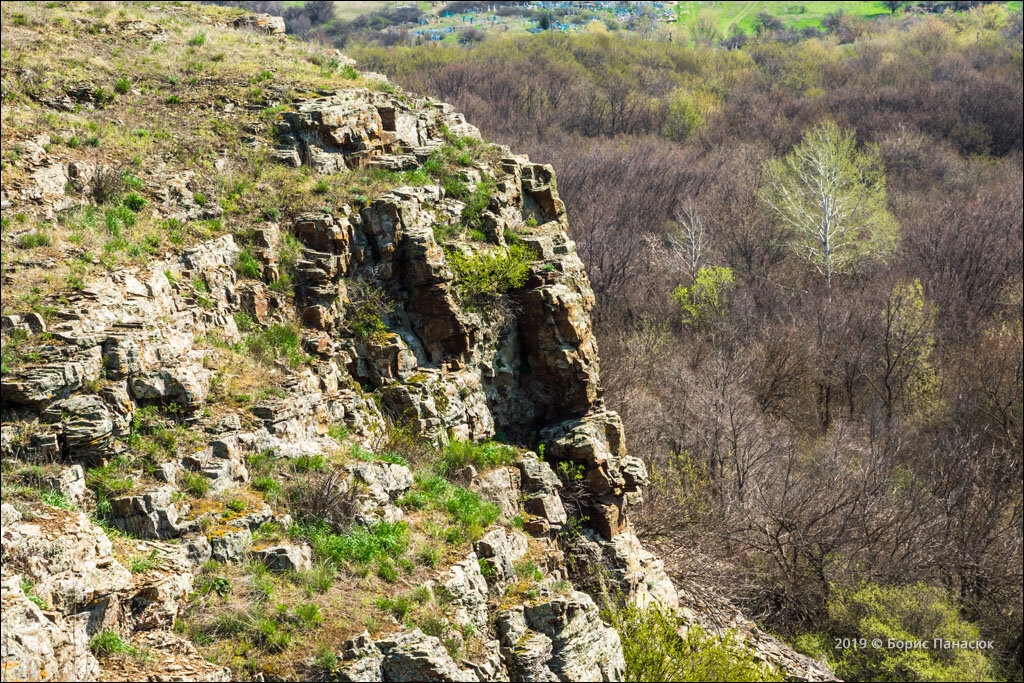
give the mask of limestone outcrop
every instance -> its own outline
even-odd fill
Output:
[[[302,675],[361,681],[620,680],[626,671],[619,635],[602,621],[595,598],[610,594],[676,609],[681,602],[659,559],[644,550],[629,521],[648,477],[643,462],[627,453],[621,419],[602,402],[597,342],[590,323],[594,295],[572,239],[552,168],[481,140],[479,132],[449,105],[384,87],[350,87],[284,95],[250,126],[249,147],[304,178],[397,178],[389,189],[284,215],[278,206],[238,226],[229,200],[216,207],[201,197],[202,170],[172,169],[142,193],[161,226],[201,222],[203,237],[122,268],[100,272],[46,302],[47,317],[23,310],[2,316],[3,344],[17,344],[20,356],[1,379],[3,424],[0,453],[21,486],[3,505],[3,662],[5,679],[118,680],[225,680],[250,670],[240,654],[227,665],[204,660],[206,639],[236,630],[273,653],[286,648],[280,625],[315,629],[319,612],[266,602],[285,582],[306,587],[308,601],[320,599],[320,580],[365,558],[359,580],[394,583],[424,576],[417,599],[437,609],[419,627],[406,623],[399,608],[376,606],[393,617],[361,636],[362,621],[332,625],[341,638],[303,666]],[[26,174],[16,199],[48,217],[88,199],[81,189],[103,171],[47,154],[48,139],[23,144]],[[417,442],[435,456],[449,443],[497,439],[513,444],[501,461],[434,470],[402,443]],[[245,567],[244,595],[262,608],[204,630],[182,618],[191,604],[238,590]],[[507,258],[522,277],[472,291],[465,263],[491,263]],[[828,675],[748,628],[771,664],[814,678]],[[420,562],[392,562],[388,553],[410,543],[370,536],[417,526]],[[279,37],[284,22],[268,15],[243,15],[232,26]],[[299,503],[305,493],[343,518],[317,517]],[[584,586],[576,566],[603,567],[598,584]],[[157,37],[142,24],[122,30]]]

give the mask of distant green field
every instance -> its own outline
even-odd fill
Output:
[[[768,12],[782,21],[785,27],[799,29],[810,27],[818,28],[826,15],[840,10],[848,14],[868,18],[890,15],[889,11],[881,1],[819,1],[815,0],[784,2],[762,1],[705,1],[685,0],[675,3],[674,8],[679,24],[661,24],[661,30],[671,32],[676,25],[693,26],[701,14],[709,14],[715,21],[722,36],[728,35],[735,26],[748,33],[752,33],[759,13]],[[488,24],[480,19],[494,16],[489,12],[471,13],[438,19],[437,13],[444,6],[444,2],[428,2],[420,0],[417,4],[426,14],[432,15],[431,28],[453,27],[459,29],[472,26],[487,31],[523,31],[533,23],[510,17],[502,18],[498,24]],[[337,18],[347,21],[366,13],[385,8],[408,4],[408,0],[384,0],[380,1],[340,1],[334,3]],[[1022,0],[1005,3],[1014,11],[1022,12]],[[607,10],[597,13],[603,18],[613,18],[615,14]],[[285,0],[284,5],[303,5],[303,0]],[[443,42],[455,42],[456,35],[447,35]]]
[[[711,2],[684,1],[677,3],[675,9],[680,22],[688,26],[693,24],[702,13],[709,13],[716,21],[721,32],[727,35],[735,25],[748,33],[753,31],[757,15],[762,12],[767,12],[779,18],[787,28],[819,27],[825,15],[840,10],[852,15],[870,17],[889,14],[888,9],[880,1],[844,1],[838,2],[818,1],[796,2],[766,2],[762,1],[740,2],[719,1]]]
[[[350,20],[357,16],[390,6],[396,6],[409,3],[390,0],[392,1],[338,1],[334,2],[335,8],[335,14],[339,19]],[[287,0],[281,4],[286,6],[303,5],[305,4],[304,0]]]

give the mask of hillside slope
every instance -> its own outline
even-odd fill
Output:
[[[449,105],[401,92],[381,77],[357,71],[343,55],[283,38],[280,21],[208,7],[4,4],[3,13],[3,680],[224,680],[246,678],[373,680],[618,680],[626,667],[619,634],[603,622],[599,609],[621,598],[676,609],[679,599],[659,560],[641,548],[628,519],[648,477],[642,462],[626,454],[620,419],[603,406],[590,312],[594,296],[572,241],[551,168],[489,143]],[[773,641],[746,622],[736,622],[764,663],[794,678],[825,678],[830,672]]]

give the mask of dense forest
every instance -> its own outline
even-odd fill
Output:
[[[625,420],[631,451],[644,458],[656,478],[636,519],[645,541],[658,549],[685,590],[723,593],[766,627],[810,653],[830,657],[842,677],[920,680],[1022,675],[1022,63],[1020,14],[995,4],[940,16],[837,23],[837,31],[805,40],[767,32],[734,49],[644,41],[594,25],[585,34],[491,37],[476,46],[364,47],[347,51],[367,67],[388,74],[404,87],[451,101],[490,138],[554,166],[574,234],[598,299],[595,314],[607,401]],[[994,652],[919,658],[834,650],[833,638],[901,633],[924,637],[979,634],[996,642]],[[828,183],[816,175],[825,166],[840,170]],[[824,240],[821,224],[842,224]],[[822,197],[835,203],[821,215]]]

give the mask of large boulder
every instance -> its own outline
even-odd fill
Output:
[[[502,610],[497,615],[496,624],[504,655],[512,680],[611,681],[623,680],[625,672],[625,663],[620,639],[616,631],[602,622],[597,606],[588,595],[571,589],[561,592],[549,585],[541,586],[541,597],[529,603]]]
[[[114,432],[114,421],[103,399],[95,395],[77,395],[52,403],[42,414],[43,420],[50,423],[60,423],[66,450],[72,459],[80,458],[95,459],[108,453]]]
[[[201,408],[209,391],[212,372],[207,370],[197,363],[184,363],[179,365],[138,374],[131,379],[131,390],[135,399],[140,402],[151,402],[163,404],[176,403],[188,412]]]
[[[476,552],[491,568],[494,582],[503,583],[515,580],[516,576],[515,564],[528,552],[528,541],[524,534],[514,529],[495,528],[486,533],[475,545]]]
[[[21,587],[19,575],[5,575],[0,590],[2,621],[0,641],[0,656],[4,680],[42,681],[46,680],[65,681],[90,681],[99,678],[99,664],[88,648],[88,637],[81,622],[69,622],[59,615],[52,621],[37,605],[28,599]]]
[[[246,14],[237,18],[233,22],[233,27],[237,29],[246,29],[269,35],[283,35],[286,31],[286,23],[282,17],[263,13],[254,13],[252,14]]]
[[[311,551],[308,545],[279,545],[257,549],[252,552],[256,559],[270,569],[276,571],[303,571],[311,568]]]
[[[511,519],[519,510],[519,503],[521,479],[521,472],[516,467],[502,467],[481,473],[474,477],[469,487],[483,498],[498,505],[504,518]]]
[[[331,173],[363,166],[373,157],[384,153],[386,143],[393,139],[393,135],[384,131],[378,109],[371,104],[366,91],[348,90],[308,100],[299,104],[294,111],[283,113],[285,124],[279,132],[278,139],[284,144],[292,144],[299,157],[320,173]]]
[[[249,528],[245,526],[238,526],[229,525],[216,528],[208,537],[211,549],[211,559],[223,563],[227,563],[240,560],[247,555],[249,546],[252,541],[252,534]]]
[[[449,570],[448,577],[442,585],[448,601],[454,610],[455,622],[463,625],[472,624],[478,632],[485,632],[487,625],[487,611],[488,585],[481,571],[476,553],[471,553],[464,561],[454,564]]]
[[[549,464],[541,460],[534,453],[527,453],[516,464],[520,471],[523,490],[525,494],[523,505],[529,516],[526,529],[535,535],[542,535],[559,528],[569,520],[559,493],[561,483]]]
[[[454,681],[479,681],[476,674],[457,665],[437,637],[427,635],[418,629],[404,629],[376,642],[366,632],[348,641],[342,647],[341,654],[343,661],[334,674],[336,680],[373,682]]]
[[[171,538],[179,536],[189,529],[188,525],[178,523],[179,511],[174,500],[175,490],[170,485],[142,493],[116,498],[110,501],[113,511],[113,523],[119,530],[141,538]]]
[[[67,360],[52,362],[28,368],[13,376],[5,375],[0,383],[0,394],[3,400],[25,405],[38,406],[69,396],[72,392],[82,387],[85,381],[98,379],[102,369],[102,356],[100,347],[96,346],[79,352],[71,353]]]

